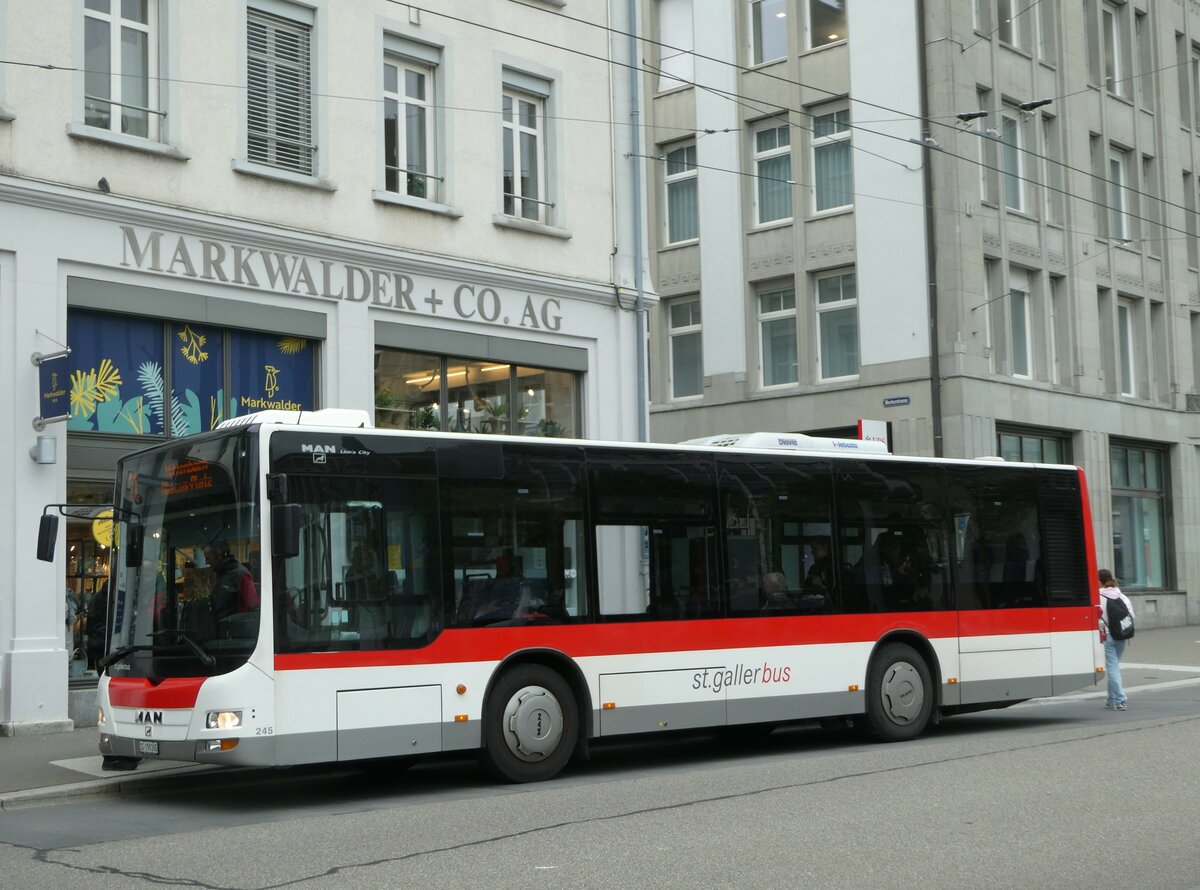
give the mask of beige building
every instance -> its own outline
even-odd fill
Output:
[[[448,2],[426,11],[383,0],[349,3],[326,0],[50,0],[38,4],[0,1],[0,96],[0,416],[0,668],[0,733],[94,722],[95,657],[88,647],[88,606],[107,574],[105,526],[70,520],[56,565],[35,560],[37,520],[47,502],[100,503],[110,500],[116,455],[164,437],[208,430],[225,418],[264,408],[359,408],[373,411],[377,426],[635,440],[640,425],[635,263],[640,255],[631,208],[630,93],[625,44],[605,28],[624,28],[626,4],[598,0],[562,2]],[[70,348],[70,356],[39,367],[30,360]]]
[[[1075,462],[1088,473],[1098,558],[1121,578],[1146,626],[1200,621],[1200,505],[1196,496],[1200,457],[1200,251],[1195,214],[1200,163],[1200,15],[1192,5],[1153,0],[1037,2],[1026,0],[902,0],[656,0],[647,6],[644,26],[657,43],[648,49],[646,154],[659,158],[650,200],[652,274],[662,302],[651,318],[651,435],[663,442],[747,429],[853,433],[859,419],[885,421],[897,453]]]

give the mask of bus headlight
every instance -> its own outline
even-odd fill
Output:
[[[230,729],[239,728],[242,724],[242,711],[239,710],[235,711],[212,711],[207,713],[206,718],[206,729]]]

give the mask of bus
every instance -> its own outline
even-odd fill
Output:
[[[330,409],[311,412],[262,412],[226,421],[212,432],[171,440],[126,456],[117,465],[107,653],[99,686],[99,750],[110,756],[278,766],[477,750],[492,775],[514,783],[549,779],[601,738],[699,728],[756,727],[829,719],[853,723],[883,741],[911,740],[942,717],[1059,694],[1098,682],[1101,671],[1092,529],[1084,476],[1078,467],[894,456],[875,443],[762,432],[667,445],[372,429],[367,412]],[[44,514],[38,556],[52,559],[57,517]]]

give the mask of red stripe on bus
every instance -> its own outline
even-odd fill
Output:
[[[930,639],[989,635],[1038,634],[1095,628],[1094,610],[1089,607],[1051,609],[1019,609],[978,612],[913,613],[884,615],[808,616],[781,616],[760,618],[515,627],[444,630],[431,645],[413,649],[337,651],[275,655],[276,671],[500,661],[516,650],[542,648],[560,651],[571,658],[784,646],[873,642],[893,630],[911,630]]]
[[[1099,601],[1099,593],[1098,568],[1096,558],[1092,515],[1086,479],[1083,469],[1078,468],[1083,524],[1083,533],[1085,545],[1085,556],[1087,563],[1087,575],[1090,586],[1090,599],[1096,611],[1094,617],[1098,617]]]
[[[188,677],[167,679],[156,685],[151,684],[149,680],[136,678],[110,678],[108,686],[108,696],[110,704],[115,707],[154,709],[174,709],[191,708],[195,706],[200,688],[205,678]]]

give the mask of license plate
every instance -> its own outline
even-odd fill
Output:
[[[155,741],[138,741],[137,746],[137,750],[140,755],[150,755],[157,756],[159,753],[159,742]]]

